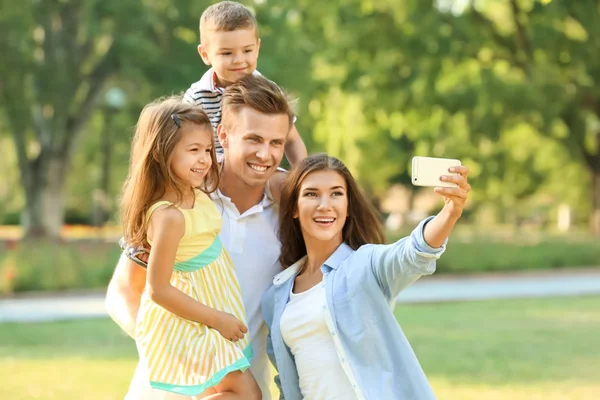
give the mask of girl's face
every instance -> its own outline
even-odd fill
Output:
[[[211,154],[212,148],[212,131],[206,127],[191,123],[183,123],[180,129],[180,138],[174,149],[171,164],[171,170],[176,177],[192,187],[197,187],[203,184],[212,164]]]
[[[305,242],[309,241],[342,243],[343,237],[342,233],[348,212],[348,203],[346,182],[342,175],[333,170],[323,170],[310,173],[305,177],[300,186],[297,208],[293,218],[298,218]]]

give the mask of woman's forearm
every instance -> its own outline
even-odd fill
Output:
[[[433,248],[439,248],[445,243],[457,221],[460,219],[460,215],[453,215],[444,209],[425,225],[423,235],[424,239],[429,246]]]

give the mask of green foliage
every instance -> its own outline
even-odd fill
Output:
[[[0,259],[0,292],[5,293],[29,291],[58,291],[68,289],[106,288],[120,255],[120,249],[116,244],[85,240],[78,240],[73,242],[59,243],[52,241],[13,243]]]
[[[446,250],[442,257],[438,260],[436,274],[461,274],[491,272],[504,272],[534,270],[550,270],[556,268],[587,267],[595,267],[600,265],[600,248],[594,238],[559,235],[551,235],[525,231],[519,232],[507,231],[502,234],[491,232],[487,229],[482,230],[472,229],[459,229],[450,239]],[[393,233],[388,234],[389,240],[396,240],[406,234]]]
[[[570,205],[578,215],[588,215],[600,207],[600,194],[593,195],[593,175],[600,176],[600,95],[598,91],[600,30],[600,12],[594,0],[572,2],[519,0],[461,2],[406,0],[343,0],[335,2],[308,0],[245,1],[256,11],[262,40],[259,69],[297,98],[298,127],[311,152],[326,151],[345,160],[373,201],[379,202],[393,183],[407,184],[412,155],[457,157],[472,168],[472,208],[497,207],[502,221],[516,222],[528,207],[553,211],[560,202]],[[70,0],[43,4],[26,2],[17,7],[1,1],[0,26],[6,34],[0,40],[5,58],[0,68],[9,79],[0,84],[0,90],[10,102],[0,103],[0,141],[11,132],[18,157],[12,155],[0,162],[13,167],[7,177],[11,185],[32,183],[15,169],[27,170],[21,159],[35,160],[35,146],[47,143],[74,147],[66,188],[66,207],[91,214],[102,171],[100,145],[104,130],[114,131],[110,187],[111,211],[115,214],[120,185],[126,173],[130,134],[142,106],[157,96],[183,91],[207,69],[196,53],[199,14],[213,1],[168,0],[157,2]],[[108,111],[101,97],[94,100],[90,115],[79,112],[93,87],[101,91],[115,85],[127,92],[128,105],[116,115]],[[45,34],[52,14],[77,27],[77,36]],[[24,207],[24,191],[5,193],[0,188],[0,201],[7,203],[0,213]],[[88,121],[78,140],[70,140],[65,128],[80,119]],[[69,50],[50,58],[49,37]],[[40,115],[52,129],[40,129]],[[78,10],[78,19],[70,19],[68,10]],[[101,85],[94,74],[106,71]],[[61,117],[57,110],[70,111]]]
[[[437,272],[442,274],[449,273],[462,273],[500,272],[560,268],[596,266],[600,265],[600,249],[594,241],[584,242],[569,242],[553,240],[537,243],[493,243],[482,241],[477,241],[469,243],[452,242],[443,256],[437,264]]]
[[[120,255],[120,250],[115,243],[80,239],[62,243],[46,241],[38,242],[0,242],[0,293],[35,291],[58,291],[68,289],[104,288],[108,283]],[[555,268],[594,267],[600,265],[600,249],[594,240],[583,238],[574,239],[566,236],[537,237],[533,234],[512,235],[515,237],[502,240],[479,233],[469,235],[457,235],[452,238],[447,250],[438,262],[437,274],[449,274],[479,273],[491,271],[505,272],[529,270],[547,270]]]

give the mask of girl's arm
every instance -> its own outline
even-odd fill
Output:
[[[237,340],[243,338],[248,328],[233,315],[216,310],[201,303],[174,287],[170,284],[177,249],[185,231],[185,220],[183,214],[174,207],[167,207],[155,211],[152,215],[151,220],[153,245],[148,261],[148,269],[146,287],[151,300],[167,310],[183,318],[204,324],[219,331],[223,337],[229,340]]]

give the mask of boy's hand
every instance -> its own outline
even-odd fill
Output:
[[[285,170],[279,169],[274,173],[269,180],[269,185],[270,191],[274,201],[279,204],[281,196],[282,186],[288,174]]]
[[[302,139],[294,124],[288,135],[284,148],[286,157],[292,167],[297,165],[302,159],[306,158],[308,154],[306,147]]]
[[[244,338],[244,334],[248,332],[247,327],[233,315],[225,312],[218,311],[218,314],[212,327],[212,328],[216,330],[226,339],[234,342]]]

